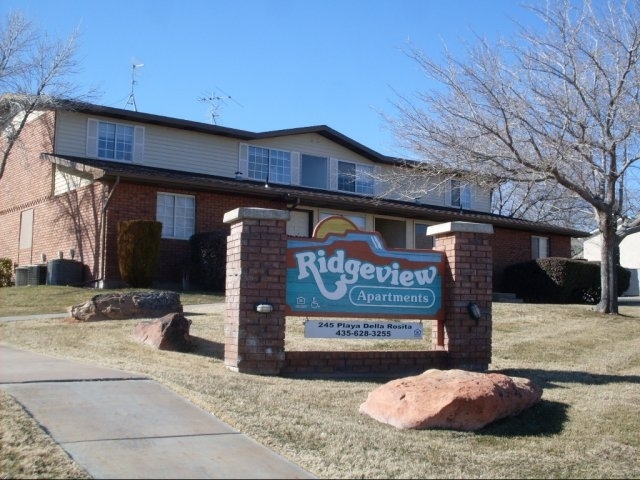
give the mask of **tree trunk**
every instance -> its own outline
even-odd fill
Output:
[[[604,212],[599,212],[599,228],[602,236],[601,253],[601,298],[599,303],[596,308],[601,313],[614,314],[618,314],[617,279],[617,272],[615,256],[616,240],[616,226],[614,217]]]

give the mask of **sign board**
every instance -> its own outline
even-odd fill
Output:
[[[292,238],[288,240],[287,257],[286,315],[325,317],[329,315],[348,317],[396,318],[401,319],[418,318],[443,319],[442,293],[444,270],[444,260],[442,252],[423,250],[387,249],[379,233],[348,230],[338,234],[330,233],[321,238],[302,239]]]
[[[305,322],[305,338],[325,338],[377,340],[392,339],[417,340],[423,339],[423,325],[419,322],[397,322],[376,320],[368,321],[309,320]]]

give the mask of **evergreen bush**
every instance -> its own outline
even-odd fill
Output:
[[[145,288],[151,285],[159,256],[162,227],[161,222],[149,220],[130,220],[119,222],[117,243],[119,267],[121,276],[126,283],[135,288]]]
[[[222,230],[194,234],[190,239],[191,255],[193,270],[194,280],[203,290],[219,292],[223,292],[225,288],[227,250],[227,240],[228,232]]]
[[[5,287],[13,285],[12,279],[13,271],[13,265],[12,261],[8,258],[0,258],[0,287]]]
[[[533,303],[576,303],[597,304],[600,300],[601,295],[600,280],[600,263],[556,257],[549,257],[511,265],[504,270],[503,284],[508,286],[508,290],[524,300]],[[630,279],[630,272],[622,267],[618,266],[618,296],[628,288]]]

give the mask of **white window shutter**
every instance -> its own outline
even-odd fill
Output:
[[[140,126],[134,126],[134,135],[133,158],[133,163],[144,163],[144,139],[145,131],[144,127]]]
[[[89,157],[97,158],[98,154],[98,121],[94,119],[88,119],[87,122],[86,152],[86,155]]]
[[[466,209],[470,209],[471,208],[472,196],[471,185],[467,184],[464,184],[461,188],[461,204],[462,208]]]
[[[380,196],[384,194],[384,186],[383,188],[384,183],[382,179],[383,171],[383,167],[376,165],[373,170],[374,179],[373,177],[374,193],[375,196]]]
[[[334,190],[334,191],[338,189],[338,160],[334,158],[329,158],[329,180],[328,184],[330,190]]]
[[[239,146],[239,157],[238,170],[244,178],[248,178],[248,149],[249,145],[241,143]]]
[[[300,185],[300,152],[291,152],[291,185]]]
[[[453,203],[453,195],[452,195],[455,185],[455,181],[453,180],[449,180],[448,183],[448,187],[445,191],[445,205],[450,206],[454,206]]]

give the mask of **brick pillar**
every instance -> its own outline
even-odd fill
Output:
[[[225,319],[225,348],[224,363],[229,369],[243,373],[271,375],[279,374],[285,359],[284,349],[286,286],[286,251],[287,245],[286,224],[290,214],[286,211],[258,208],[239,208],[224,214],[224,222],[231,225],[227,245]],[[272,313],[261,313],[256,311],[257,304],[273,304]]]
[[[438,324],[436,344],[449,352],[450,367],[471,370],[486,370],[491,360],[492,318],[492,249],[489,242],[489,235],[493,233],[493,225],[464,222],[451,222],[428,227],[426,234],[434,236],[436,240],[434,249],[445,253],[446,261],[446,273],[444,289],[445,320]],[[468,309],[469,303],[475,303],[480,307],[481,317],[478,321],[470,316]]]

